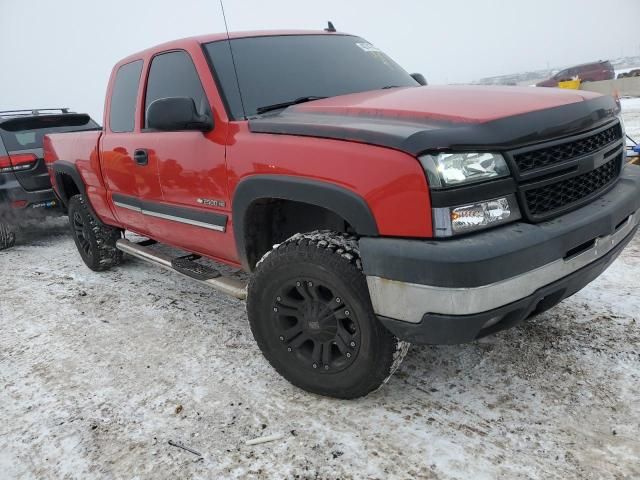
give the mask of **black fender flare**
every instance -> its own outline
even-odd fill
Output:
[[[259,175],[250,176],[240,181],[235,190],[232,203],[233,227],[236,244],[241,263],[246,270],[250,270],[247,257],[246,246],[245,217],[249,208],[255,201],[263,199],[276,199],[296,201],[321,207],[331,211],[341,217],[351,225],[359,236],[378,236],[378,228],[374,216],[365,200],[357,194],[345,188],[334,184],[301,177],[282,175]]]
[[[65,208],[68,208],[68,203],[71,196],[65,190],[64,184],[61,180],[61,175],[68,175],[73,180],[81,194],[83,194],[86,198],[86,188],[83,180],[77,168],[73,163],[60,160],[58,160],[53,163],[52,167],[54,175],[55,186],[58,193],[58,197]]]

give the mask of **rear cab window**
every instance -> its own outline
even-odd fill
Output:
[[[110,101],[109,124],[109,129],[114,133],[132,132],[134,130],[137,95],[143,64],[143,60],[137,60],[121,66],[118,70],[115,78]]]

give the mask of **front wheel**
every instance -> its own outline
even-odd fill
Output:
[[[116,248],[116,242],[121,236],[121,230],[104,224],[91,212],[83,195],[75,195],[69,200],[68,215],[72,233],[75,243],[84,262],[92,271],[104,271],[120,263],[122,259],[122,252]]]
[[[247,309],[252,332],[263,354],[275,369],[292,384],[313,393],[339,398],[357,398],[365,395],[381,386],[397,368],[407,352],[409,344],[401,341],[384,328],[373,312],[365,279],[360,269],[360,261],[355,239],[330,231],[319,231],[306,234],[297,234],[271,251],[258,265],[248,287]]]

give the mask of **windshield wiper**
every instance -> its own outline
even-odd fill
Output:
[[[280,103],[259,107],[256,109],[256,113],[260,114],[275,110],[285,108],[294,105],[311,101],[323,99],[328,97],[322,96],[303,96],[295,99],[291,101]]]

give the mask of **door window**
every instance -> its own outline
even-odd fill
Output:
[[[210,108],[198,74],[189,55],[183,51],[175,51],[161,54],[154,57],[150,68],[145,101],[145,115],[150,104],[156,100],[169,97],[185,97],[192,98],[199,114],[210,114]],[[148,127],[145,117],[145,129]]]

